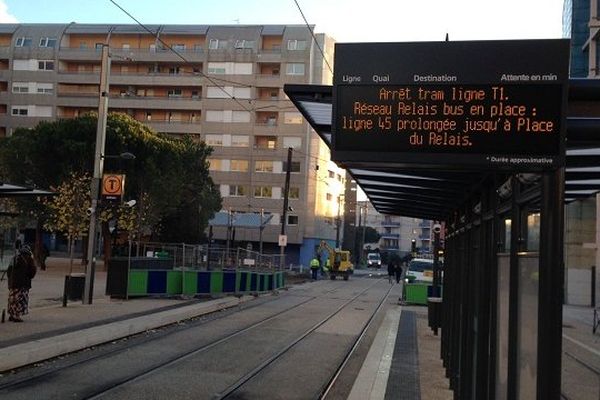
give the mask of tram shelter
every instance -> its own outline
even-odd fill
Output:
[[[441,356],[456,399],[560,399],[561,389],[562,317],[564,264],[563,255],[564,204],[600,191],[600,137],[595,133],[600,127],[600,120],[593,117],[593,103],[600,100],[600,84],[587,80],[568,80],[568,40],[531,40],[519,41],[337,44],[333,86],[285,85],[285,92],[321,138],[332,148],[332,160],[347,169],[379,212],[444,222],[445,231]]]

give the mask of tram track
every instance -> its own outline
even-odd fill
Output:
[[[597,399],[600,399],[600,370],[580,357],[575,355],[571,352],[563,350],[563,355],[567,356],[567,357],[575,362],[575,365],[578,365],[580,369],[586,370],[586,371],[590,372],[595,375],[598,381],[598,386]],[[567,400],[575,400],[575,398],[570,395],[567,395],[564,390],[564,386],[561,391],[561,398]],[[584,350],[588,350],[585,347]],[[592,354],[596,354],[591,352],[590,352]]]
[[[287,353],[298,344],[353,303],[366,292],[378,283],[384,281],[381,279],[374,284],[363,290],[340,306],[335,310],[310,328],[282,349],[255,368],[236,382],[212,398],[215,400],[221,400],[230,398],[246,384]],[[390,287],[382,298],[366,323],[361,330],[350,349],[346,353],[342,361],[338,366],[334,373],[325,386],[317,396],[316,399],[324,399],[336,382],[343,369],[354,352],[360,343],[366,332],[371,325],[374,318],[382,307],[394,287]]]
[[[59,367],[50,369],[30,376],[8,382],[0,385],[0,395],[3,390],[17,388],[23,385],[27,385],[46,378],[51,375],[59,373],[63,371],[78,367],[85,364],[103,359],[108,358],[125,350],[119,347],[93,355],[74,362],[68,363]],[[223,338],[218,339],[195,350],[205,350],[218,344],[223,341],[240,334],[248,330],[261,325],[294,309],[316,299],[318,297],[312,296],[293,306],[280,311],[256,322]],[[214,317],[218,312],[211,313],[208,317],[199,321],[199,322],[185,327],[186,330],[193,329],[210,322],[231,316],[232,314],[258,307],[275,300],[275,299],[241,308],[239,306],[234,312],[226,312],[225,314]],[[159,340],[173,332],[166,331],[156,335],[148,336],[137,341],[133,346],[127,345],[128,348],[140,346]],[[51,362],[57,358],[44,361]],[[82,350],[75,353],[79,353],[86,350]],[[184,322],[180,320],[177,324]],[[180,359],[186,355],[176,358]],[[138,333],[136,336],[142,335]]]

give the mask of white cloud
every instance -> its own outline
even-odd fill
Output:
[[[4,0],[0,0],[0,23],[15,23],[19,21],[14,16],[9,13],[8,8]]]

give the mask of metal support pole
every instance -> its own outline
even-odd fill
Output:
[[[340,246],[339,244],[340,240],[340,236],[341,218],[340,210],[341,208],[341,196],[338,196],[338,204],[336,222],[336,236],[335,247],[337,250]]]
[[[259,250],[258,263],[258,267],[260,267],[262,261],[263,247],[263,232],[264,228],[263,224],[264,212],[264,208],[261,208],[260,215],[259,239]]]
[[[286,174],[284,192],[284,197],[282,218],[281,225],[281,235],[285,235],[285,231],[287,220],[287,216],[289,200],[289,190],[290,184],[291,166],[292,160],[293,148],[289,147],[288,150],[287,159]],[[285,246],[280,246],[280,269],[284,269],[284,264]]]
[[[110,67],[109,48],[108,44],[102,44],[102,59],[100,79],[100,90],[98,116],[96,139],[94,161],[94,171],[91,186],[91,211],[88,235],[88,245],[87,249],[88,261],[86,269],[83,302],[85,304],[92,304],[95,269],[95,254],[97,213],[99,192],[103,171],[103,157],[105,144],[109,92],[109,79]]]

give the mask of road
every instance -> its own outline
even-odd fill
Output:
[[[351,387],[357,366],[350,367],[332,382],[357,340],[372,320],[370,331],[375,331],[385,308],[398,300],[388,295],[391,287],[387,279],[366,275],[353,277],[350,281],[326,280],[299,286],[278,295],[260,298],[238,309],[215,314],[84,351],[0,378],[0,398],[21,399],[223,399],[316,399],[331,385],[330,398],[345,398]],[[364,353],[373,335],[367,334],[355,353]],[[361,363],[355,354],[353,363]]]

